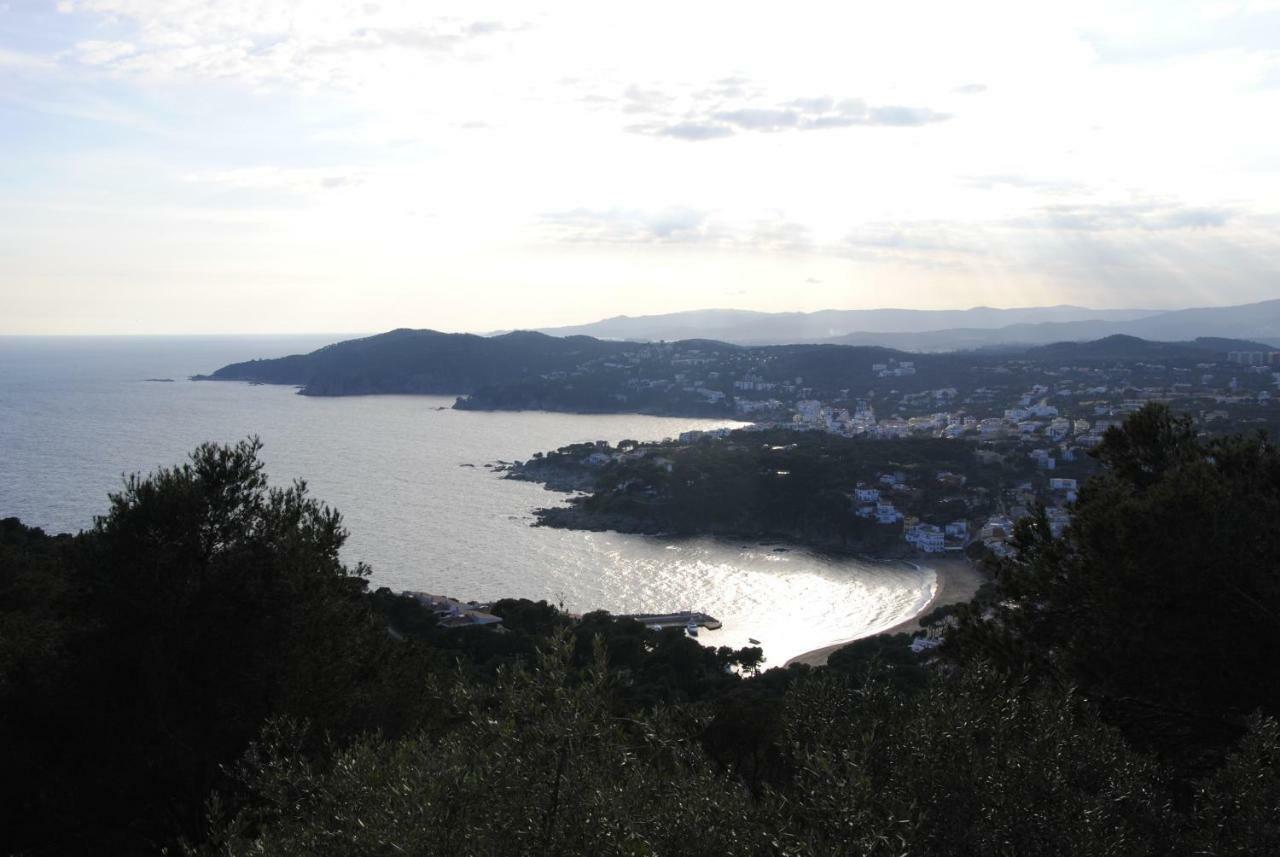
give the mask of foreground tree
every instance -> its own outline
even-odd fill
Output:
[[[1065,537],[1054,540],[1043,520],[1029,519],[1019,527],[1017,556],[999,568],[999,591],[984,615],[972,609],[953,640],[952,654],[993,657],[1015,672],[1029,672],[1081,687],[1141,747],[1155,748],[1199,770],[1241,734],[1251,712],[1280,713],[1280,636],[1274,632],[1280,603],[1280,451],[1263,437],[1197,438],[1189,420],[1175,417],[1164,406],[1150,405],[1107,434],[1095,453],[1106,469],[1084,487]]]
[[[21,612],[28,617],[62,617],[37,627],[48,645],[6,646],[5,674],[0,755],[6,763],[4,850],[36,849],[50,853],[126,853],[148,851],[200,827],[206,795],[221,780],[220,766],[238,756],[270,715],[297,713],[326,729],[349,734],[374,725],[390,727],[413,716],[413,693],[394,687],[404,662],[363,598],[366,571],[343,567],[338,554],[346,536],[339,515],[309,497],[302,482],[280,490],[267,487],[256,439],[229,447],[202,445],[185,465],[129,480],[93,529],[61,545],[55,560],[29,544],[10,547],[2,577],[11,584],[38,566],[46,583],[42,601]]]
[[[656,854],[723,855],[763,853],[768,841],[759,820],[752,817],[744,788],[708,766],[689,730],[670,714],[622,719],[610,712],[610,680],[601,645],[586,672],[572,671],[572,642],[557,631],[532,669],[502,668],[495,685],[462,689],[450,701],[455,726],[440,736],[421,733],[391,741],[372,735],[317,760],[300,749],[306,742],[296,723],[275,723],[237,769],[255,798],[237,813],[225,813],[215,804],[211,839],[198,853],[212,855],[470,855],[633,855]]]

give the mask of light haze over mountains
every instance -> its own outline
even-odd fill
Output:
[[[746,345],[812,343],[878,345],[912,351],[943,351],[1012,345],[1035,345],[1066,341],[1085,341],[1120,334],[1165,341],[1191,340],[1201,336],[1256,340],[1280,346],[1280,299],[1242,305],[1168,310],[1120,309],[1098,310],[1069,305],[1002,309],[981,306],[965,310],[931,310],[883,309],[772,313],[727,309],[711,309],[639,317],[619,316],[588,324],[540,330],[556,336],[581,335],[620,340],[674,340],[704,338]]]

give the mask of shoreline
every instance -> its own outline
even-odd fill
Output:
[[[920,629],[919,618],[939,607],[951,604],[968,602],[987,580],[980,570],[966,557],[943,557],[914,564],[934,571],[936,578],[934,592],[926,603],[910,617],[892,626],[867,634],[862,634],[837,643],[821,647],[795,656],[784,662],[783,669],[795,663],[813,666],[824,666],[832,653],[857,640],[869,637],[902,633],[910,633]]]

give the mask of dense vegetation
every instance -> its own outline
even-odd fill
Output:
[[[1096,453],[1105,468],[1081,493],[1074,525],[1062,540],[1051,539],[1041,521],[1027,520],[1019,532],[1020,556],[1001,567],[999,593],[988,606],[971,609],[953,640],[962,660],[978,652],[1010,668],[1073,683],[1103,705],[1138,743],[1192,762],[1243,732],[1252,711],[1280,712],[1280,638],[1274,633],[1280,602],[1280,451],[1263,437],[1198,438],[1188,420],[1175,418],[1163,407],[1150,406],[1127,420],[1123,432],[1110,431]]]
[[[757,671],[758,651],[708,650],[681,636],[594,614],[575,620],[544,604],[501,602],[505,630],[444,631],[410,599],[366,587],[367,570],[340,564],[341,520],[298,486],[268,488],[253,444],[198,449],[189,464],[130,482],[89,532],[56,538],[7,519],[0,527],[0,853],[144,854],[166,849],[203,854],[639,854],[1096,855],[1268,854],[1280,852],[1280,734],[1272,618],[1280,613],[1280,546],[1273,528],[1280,494],[1280,452],[1261,438],[1201,441],[1164,410],[1152,407],[1109,435],[1099,454],[1106,471],[1082,493],[1074,527],[1054,542],[1034,522],[1022,528],[1020,557],[1001,566],[996,594],[953,618],[943,659],[923,664],[904,651],[904,638],[866,640],[836,653],[829,668]]]
[[[553,526],[753,538],[768,537],[879,554],[904,551],[901,525],[884,525],[854,515],[854,487],[863,484],[883,490],[884,498],[906,513],[941,522],[975,519],[998,509],[1002,489],[1025,480],[1045,478],[1018,448],[1003,456],[968,442],[928,438],[870,441],[821,432],[769,431],[737,431],[723,439],[705,438],[697,442],[622,443],[617,447],[578,443],[511,467],[510,476],[586,493],[569,499],[569,505],[539,510],[540,522]],[[877,482],[881,473],[900,473],[908,483],[895,491]],[[593,464],[590,456],[599,452],[614,458],[605,464]]]
[[[335,343],[308,354],[274,359],[254,360],[225,366],[200,380],[234,380],[301,386],[303,394],[331,396],[398,393],[431,394],[466,393],[488,384],[538,376],[543,373],[570,370],[588,361],[624,351],[629,346],[583,337],[556,338],[532,332],[519,332],[493,337],[422,330],[398,329],[383,334]]]

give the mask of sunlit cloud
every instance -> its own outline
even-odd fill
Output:
[[[269,293],[291,310],[263,329],[372,329],[410,324],[483,330],[587,321],[591,315],[671,311],[715,304],[731,293],[746,309],[813,309],[890,303],[921,307],[1049,303],[1148,306],[1238,302],[1273,297],[1280,252],[1280,62],[1277,3],[1082,3],[1053,8],[1014,3],[822,6],[767,12],[719,2],[618,7],[574,1],[546,10],[513,3],[308,0],[70,0],[53,5],[11,4],[0,12],[0,227],[0,273],[15,291],[0,330],[36,330],[70,295],[128,284],[102,331],[138,323],[154,330],[233,329],[244,321],[217,292]],[[183,288],[207,302],[189,318],[161,315],[156,297]]]

